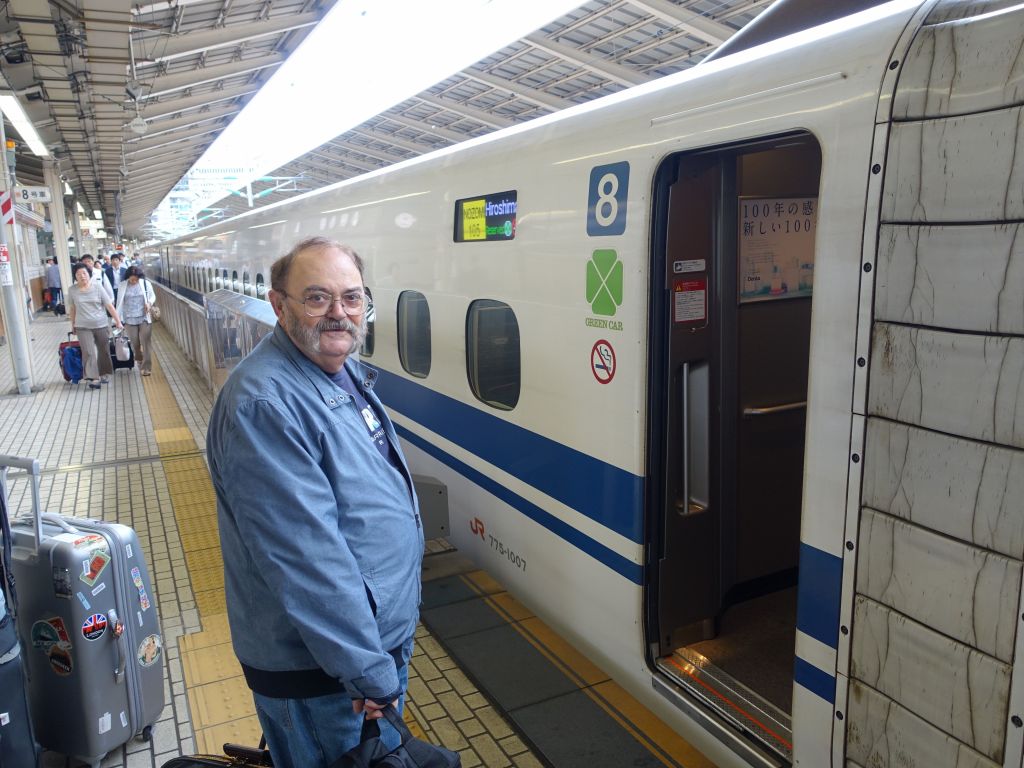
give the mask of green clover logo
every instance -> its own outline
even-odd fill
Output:
[[[593,251],[592,259],[587,263],[586,278],[586,297],[594,314],[609,316],[614,316],[623,299],[623,266],[617,257],[617,251],[610,249],[602,249]]]

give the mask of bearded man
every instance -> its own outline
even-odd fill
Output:
[[[363,282],[363,263],[353,249],[319,236],[305,239],[272,265],[270,299],[279,323],[233,371],[218,396],[208,425],[207,456],[216,493],[228,613],[233,645],[256,703],[257,712],[276,768],[326,768],[359,742],[363,717],[379,719],[385,706],[402,707],[418,614],[423,537],[413,482],[391,421],[372,389],[377,373],[350,357],[362,344],[369,301]],[[381,733],[392,747],[399,745],[398,734],[382,718]]]

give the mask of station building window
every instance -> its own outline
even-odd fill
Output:
[[[518,323],[514,312],[509,305],[495,300],[481,299],[472,302],[467,312],[466,329],[467,374],[471,389],[477,398],[491,407],[503,410],[512,410],[516,405],[520,396],[521,380],[520,336]]]
[[[255,283],[256,297],[260,299],[265,299],[266,295],[266,289],[263,276],[261,273],[257,273]]]
[[[398,297],[398,345],[400,361],[406,371],[416,377],[425,378],[429,373],[431,365],[431,349],[430,314],[428,302],[424,294],[414,291],[404,291]]]

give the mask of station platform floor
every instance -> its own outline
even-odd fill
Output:
[[[223,742],[255,745],[261,736],[252,701],[231,647],[226,618],[214,496],[204,456],[205,430],[214,396],[159,323],[153,336],[156,353],[152,376],[143,378],[137,370],[115,372],[111,383],[97,390],[65,383],[58,368],[57,349],[70,327],[66,319],[40,314],[30,326],[34,379],[41,391],[16,396],[8,349],[0,345],[0,453],[37,458],[42,468],[41,494],[45,511],[122,523],[134,527],[146,552],[163,632],[166,705],[149,742],[134,740],[104,758],[104,768],[158,768],[178,754],[220,753]],[[411,666],[405,718],[414,734],[460,752],[464,767],[586,766],[592,768],[631,766],[712,767],[711,763],[542,622],[483,571],[479,571],[443,540],[428,542],[424,560],[422,620]],[[13,516],[30,512],[30,484],[12,474],[9,486]],[[43,768],[77,768],[79,761],[49,752],[44,755]]]

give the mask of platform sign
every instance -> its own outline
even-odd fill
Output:
[[[7,244],[0,244],[0,286],[13,286],[13,278],[11,268],[9,251]]]
[[[26,186],[16,185],[14,192],[14,197],[17,202],[26,204],[33,203],[46,203],[51,202],[51,195],[49,187],[43,186]]]

